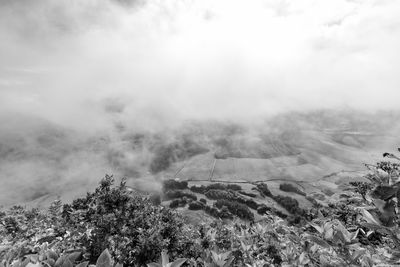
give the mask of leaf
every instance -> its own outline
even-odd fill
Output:
[[[353,262],[355,262],[362,256],[366,253],[366,250],[363,249],[359,249],[355,251],[351,256],[352,263]]]
[[[233,257],[232,257],[228,259],[224,265],[224,267],[228,267],[232,266],[232,263],[234,259]]]
[[[57,261],[58,257],[58,256],[54,251],[50,250],[49,249],[46,253],[47,260],[48,259],[54,259],[52,260]]]
[[[341,232],[339,233],[341,234],[343,239],[344,239],[345,243],[350,243],[351,241],[352,235],[343,225],[339,220],[338,222],[338,226],[337,224],[336,230],[337,232]]]
[[[30,261],[31,260],[27,257],[28,258],[24,258],[26,259],[24,260],[20,263],[19,267],[26,267],[26,266]]]
[[[157,263],[150,263],[146,265],[149,267],[163,267],[161,264]]]
[[[231,252],[228,251],[228,252],[220,254],[218,254],[214,251],[211,251],[212,255],[213,262],[220,267],[225,266],[225,264]]]
[[[328,240],[332,240],[334,232],[333,233],[333,228],[331,227],[332,228],[328,228],[325,233],[324,236],[325,239]]]
[[[373,199],[373,203],[378,209],[381,213],[382,213],[386,212],[384,210],[384,206],[385,208],[386,202],[384,200],[378,199]]]
[[[42,262],[48,265],[50,267],[52,267],[56,264],[55,263],[54,259],[50,258]]]
[[[169,256],[167,250],[162,250],[161,255],[162,262],[162,266],[166,266],[169,262]]]
[[[312,235],[309,235],[305,238],[307,238],[311,241],[312,241],[318,245],[325,248],[330,248],[330,246],[327,242],[322,239],[318,237],[316,237]]]
[[[304,265],[310,262],[310,260],[306,257],[306,253],[304,252],[302,252],[299,257],[299,263],[302,265]]]
[[[53,266],[57,267],[61,267],[66,257],[64,254],[63,256],[59,257],[55,263],[55,265]]]
[[[69,253],[68,258],[71,262],[71,263],[75,263],[75,261],[76,261],[81,257],[82,253],[80,252],[75,252],[70,254]]]
[[[179,267],[188,260],[185,258],[178,258],[178,259],[171,263],[170,267]]]
[[[73,265],[71,261],[67,258],[66,258],[63,263],[61,267],[73,267]]]
[[[80,263],[74,267],[87,267],[89,263],[89,261],[85,261],[85,262]]]
[[[365,209],[364,208],[360,208],[361,214],[363,215],[363,219],[367,221],[367,223],[374,224],[378,226],[382,226],[382,224],[376,219],[375,219],[373,215]]]
[[[123,267],[123,264],[119,263],[114,266],[116,267]]]
[[[105,249],[101,254],[97,260],[96,263],[96,267],[112,267],[112,261],[111,256],[108,250],[109,249]]]
[[[41,264],[39,262],[35,263],[31,263],[31,262],[27,264],[26,267],[41,267]]]
[[[355,231],[356,232],[351,233],[350,241],[351,240],[352,241],[356,239],[360,231],[360,228]]]
[[[323,234],[324,230],[323,228],[314,223],[310,222],[309,224],[314,228],[321,234]]]

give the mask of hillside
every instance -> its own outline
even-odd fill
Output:
[[[395,147],[398,113],[382,113],[370,114],[353,111],[336,112],[332,111],[319,111],[308,113],[290,113],[271,117],[261,122],[253,124],[211,121],[192,121],[164,131],[137,131],[119,124],[101,132],[82,132],[57,125],[51,122],[36,118],[16,115],[13,123],[5,123],[0,134],[0,180],[3,185],[0,192],[0,204],[7,205],[18,203],[25,203],[58,195],[65,201],[69,201],[95,187],[98,178],[107,173],[112,173],[119,177],[126,177],[130,186],[146,191],[160,191],[160,183],[162,179],[241,181],[255,181],[279,179],[289,181],[314,182],[331,173],[346,171],[364,171],[363,163],[376,161],[383,150]]]
[[[107,175],[93,192],[88,192],[85,197],[77,198],[69,203],[63,203],[59,200],[53,201],[47,209],[33,209],[21,206],[0,210],[0,266],[49,266],[54,267],[79,266],[114,267],[129,266],[211,266],[215,267],[234,266],[398,266],[400,259],[399,218],[395,208],[400,191],[399,157],[391,153],[384,153],[384,159],[378,163],[369,165],[369,171],[362,175],[358,173],[340,172],[329,175],[312,185],[326,195],[323,199],[305,184],[309,183],[268,181],[258,182],[226,182],[163,180],[162,195],[141,192],[129,187],[124,179],[119,185],[114,185],[113,177]]]

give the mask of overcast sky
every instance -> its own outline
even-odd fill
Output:
[[[400,102],[400,0],[292,0],[165,0],[131,1],[73,0],[53,1],[1,0],[0,8],[0,112],[4,115],[14,112],[37,115],[63,124],[86,128],[104,125],[106,112],[117,113],[126,119],[146,121],[150,124],[185,118],[244,118],[290,110],[351,107],[367,110],[399,108]]]

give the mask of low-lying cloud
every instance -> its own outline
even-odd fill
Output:
[[[400,67],[400,2],[395,0],[378,1],[372,0],[362,1],[334,0],[321,2],[312,0],[290,1],[259,0],[255,1],[234,0],[112,1],[102,0],[98,1],[5,0],[0,3],[0,109],[2,123],[13,125],[3,130],[1,142],[16,133],[24,138],[35,140],[39,134],[27,126],[42,120],[55,124],[72,139],[71,144],[64,139],[58,140],[72,150],[70,158],[64,157],[57,163],[78,168],[67,168],[62,177],[79,176],[97,170],[94,176],[111,168],[103,154],[97,158],[92,157],[98,152],[78,149],[91,138],[102,136],[109,141],[107,148],[127,145],[120,138],[118,131],[155,132],[176,126],[186,120],[223,119],[245,121],[282,112],[347,107],[365,110],[393,109],[398,108],[400,77],[397,72]],[[50,177],[58,171],[36,163],[38,155],[32,155],[16,173],[9,161],[1,163],[1,179],[9,175],[24,176],[24,181],[30,178],[21,174],[34,170],[41,173],[32,176]],[[123,155],[130,164],[147,164],[148,151],[143,151],[139,159],[135,154]],[[24,150],[38,151],[40,144],[27,145]]]

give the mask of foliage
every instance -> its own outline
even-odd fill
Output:
[[[269,189],[267,185],[268,184],[262,183],[258,183],[256,187],[258,191],[263,195],[261,196],[265,196],[272,197],[272,194]]]
[[[299,204],[297,200],[287,196],[285,196],[278,195],[273,197],[276,202],[282,206],[293,215],[302,215],[306,212],[304,210],[299,207]]]
[[[279,187],[281,191],[289,192],[293,192],[300,195],[305,196],[307,195],[297,187],[291,184],[287,183],[281,183]]]
[[[234,184],[225,184],[227,185],[220,183],[213,183],[206,186],[203,185],[199,186],[194,186],[190,187],[190,190],[196,193],[205,194],[210,190],[230,191],[239,191],[242,189],[240,185]]]
[[[200,209],[217,218],[214,222],[195,225],[188,224],[179,213],[166,207],[155,205],[148,196],[134,194],[126,188],[124,181],[118,186],[113,186],[113,177],[106,176],[95,191],[64,205],[57,199],[47,210],[29,209],[19,206],[0,211],[0,267],[49,266],[53,267],[94,266],[108,267],[135,266],[219,266],[389,266],[398,265],[400,261],[399,217],[397,212],[399,191],[397,167],[393,163],[369,166],[371,173],[366,177],[371,183],[351,183],[357,195],[336,199],[326,206],[316,205],[310,210],[302,210],[295,199],[271,194],[266,184],[258,183],[257,188],[261,195],[271,197],[295,215],[284,220],[280,218],[277,210],[264,204],[257,205],[256,210],[264,220],[256,223],[252,212],[249,208],[252,199],[241,196],[239,192],[231,189],[220,189],[220,184],[204,192],[215,199],[215,207],[207,206],[207,201],[194,201],[186,195],[170,201],[179,205],[189,202],[189,209]],[[184,185],[172,183],[166,191],[188,193],[176,188]],[[300,225],[290,223],[300,218],[308,220]],[[385,154],[386,159],[397,160],[394,154]],[[161,261],[156,264],[161,253]]]
[[[188,209],[189,208],[191,210],[200,210],[204,209],[205,205],[205,204],[199,201],[195,201],[197,202],[193,202],[189,203]]]
[[[244,191],[238,191],[240,194],[253,198],[257,197],[256,196],[256,194]]]
[[[141,265],[157,259],[162,249],[167,249],[171,253],[184,256],[183,246],[189,247],[193,245],[193,240],[191,236],[196,234],[184,222],[180,215],[173,211],[160,206],[153,205],[147,197],[132,194],[126,187],[123,180],[118,187],[113,187],[113,176],[107,176],[101,182],[99,187],[92,193],[88,193],[86,197],[74,200],[71,204],[65,204],[61,210],[59,203],[54,204],[48,212],[25,211],[22,207],[14,208],[6,212],[6,216],[1,221],[0,236],[4,244],[8,244],[7,251],[12,250],[10,256],[20,258],[25,255],[37,253],[40,245],[47,242],[60,254],[65,251],[78,250],[82,252],[82,257],[93,264],[104,249],[108,249],[115,260],[128,266]]]
[[[182,191],[180,190],[169,190],[171,191],[167,191],[164,195],[165,199],[168,200],[179,198],[185,198],[190,199],[194,201],[198,200],[197,199],[197,196],[191,193]]]
[[[218,199],[215,203],[215,206],[221,209],[224,205],[229,211],[229,212],[237,216],[242,219],[252,221],[254,220],[254,216],[252,212],[249,210],[247,206],[237,202],[222,199]]]
[[[172,179],[163,181],[163,191],[166,192],[170,190],[181,190],[188,189],[188,182],[186,181],[181,181],[171,180]]]

